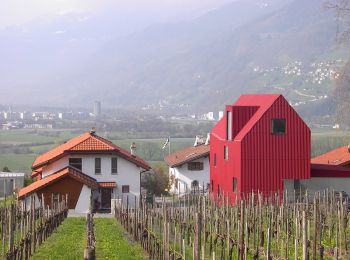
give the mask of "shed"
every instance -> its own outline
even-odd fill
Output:
[[[0,173],[0,197],[4,197],[7,196],[12,195],[14,191],[17,191],[21,189],[24,185],[24,179],[25,173],[2,172],[0,172]]]

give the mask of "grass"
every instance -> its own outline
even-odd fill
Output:
[[[52,234],[39,248],[36,252],[31,259],[42,260],[60,259],[64,260],[65,259],[70,260],[79,259],[79,260],[83,258],[83,253],[86,241],[85,236],[85,218],[67,218],[62,224],[62,225],[58,227],[57,231]]]
[[[134,242],[130,242],[125,234],[126,233],[117,221],[113,218],[94,218],[95,226],[96,250],[96,259],[121,259],[126,260],[143,259],[147,258],[142,248],[138,243]]]

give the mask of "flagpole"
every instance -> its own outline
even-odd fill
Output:
[[[169,137],[169,156],[171,152],[171,144],[170,135]]]

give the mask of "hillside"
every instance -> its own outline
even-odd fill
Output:
[[[311,64],[332,63],[332,71],[341,65],[340,58],[345,59],[344,52],[335,48],[335,38],[336,25],[332,12],[325,12],[322,8],[322,1],[316,0],[266,0],[240,0],[195,19],[174,24],[159,24],[126,36],[99,38],[98,28],[94,30],[95,41],[76,41],[73,48],[61,47],[70,40],[66,36],[58,41],[53,38],[44,44],[48,50],[42,45],[36,48],[25,48],[20,55],[8,54],[0,66],[7,73],[0,80],[0,89],[8,92],[8,96],[0,98],[0,102],[25,102],[29,103],[42,102],[54,102],[58,105],[88,105],[95,99],[99,99],[108,105],[116,106],[157,108],[159,104],[176,109],[188,108],[192,111],[200,111],[221,109],[224,103],[232,102],[241,92],[283,92],[292,103],[307,103],[314,99],[329,98],[334,82],[333,77],[328,76],[320,83],[305,80],[308,73],[313,71]],[[301,61],[300,74],[285,74],[284,68],[296,63]],[[7,68],[13,57],[26,57],[25,62],[19,59],[20,66]],[[89,37],[89,32],[78,28],[73,35],[83,31],[83,38]],[[100,24],[106,32],[106,24]],[[0,33],[0,39],[7,36]],[[75,28],[74,22],[68,27]],[[66,55],[62,56],[62,51],[67,51]],[[20,91],[7,91],[16,88]],[[261,70],[269,70],[267,74]]]

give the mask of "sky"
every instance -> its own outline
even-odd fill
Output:
[[[157,15],[171,19],[199,15],[204,12],[218,7],[233,0],[0,0],[0,29],[15,25],[19,25],[24,24],[32,20],[39,19],[43,17],[53,17],[68,13],[87,13],[93,15],[107,10],[111,10],[123,14],[128,13],[132,16],[152,14]]]

